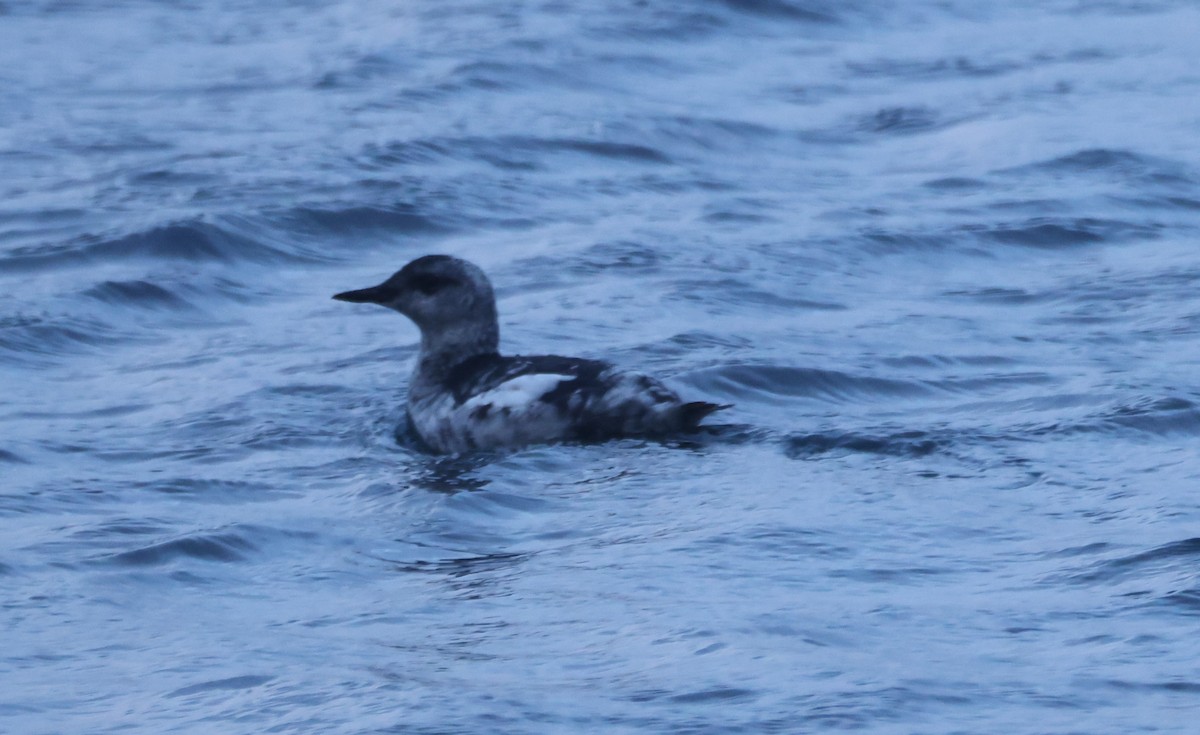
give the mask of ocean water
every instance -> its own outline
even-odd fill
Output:
[[[1200,6],[1185,0],[555,2],[3,0],[0,28],[0,733],[1022,733],[1194,733],[1200,702]],[[374,284],[414,257],[436,251],[477,261],[497,284],[506,351],[597,356],[662,376],[690,399],[734,403],[709,434],[667,442],[629,440],[460,457],[428,457],[396,437],[417,331],[399,315],[330,300],[334,292]]]

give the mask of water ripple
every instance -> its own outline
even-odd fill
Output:
[[[1189,538],[1159,546],[1148,550],[1097,562],[1081,571],[1070,573],[1065,577],[1068,581],[1078,584],[1112,583],[1132,578],[1147,576],[1154,572],[1160,572],[1165,568],[1193,568],[1200,559],[1200,538]]]
[[[119,566],[157,566],[182,558],[190,558],[202,561],[235,562],[244,561],[249,553],[257,550],[256,546],[241,534],[235,533],[219,533],[217,534],[200,534],[164,542],[141,548],[116,554],[109,558],[108,563]]]
[[[279,216],[280,223],[288,228],[309,233],[316,231],[325,234],[353,234],[365,230],[370,231],[379,230],[399,234],[426,233],[442,233],[450,230],[448,225],[423,214],[410,204],[397,204],[390,206],[350,206],[334,209],[302,207],[286,211]]]
[[[1092,218],[1061,218],[1039,217],[1014,225],[1002,225],[979,228],[967,228],[972,232],[977,232],[987,239],[1004,244],[1041,248],[1052,248],[1069,247],[1109,242],[1152,239],[1161,235],[1161,228],[1154,225],[1146,225],[1117,220]]]
[[[381,147],[371,145],[363,152],[363,165],[373,168],[432,163],[442,159],[452,159],[466,161],[482,161],[500,169],[535,170],[551,165],[547,158],[570,154],[575,154],[612,161],[623,161],[633,163],[666,164],[672,161],[665,153],[653,147],[641,143],[579,138],[545,138],[512,135],[483,138],[477,137],[442,138],[397,142]]]
[[[950,443],[944,438],[939,438],[923,431],[909,430],[882,436],[872,436],[849,433],[835,433],[796,435],[788,437],[785,443],[785,453],[792,459],[809,459],[829,454],[850,453],[863,453],[905,457],[922,457],[946,449]]]
[[[84,290],[83,295],[111,304],[130,305],[148,309],[164,309],[174,311],[189,311],[197,309],[194,305],[175,293],[160,285],[143,280],[117,281],[108,280]]]
[[[1051,176],[1058,179],[1069,176],[1092,180],[1099,174],[1119,182],[1140,181],[1144,183],[1176,187],[1193,185],[1200,181],[1190,169],[1180,162],[1121,149],[1091,148],[1043,161],[999,170],[998,174],[1015,177],[1025,177],[1031,174]]]
[[[29,464],[29,461],[17,454],[8,450],[0,449],[0,462],[14,464]]]
[[[278,248],[239,232],[233,228],[199,220],[195,220],[154,227],[144,231],[110,238],[90,235],[71,242],[12,249],[0,258],[0,266],[15,269],[48,269],[77,266],[81,263],[100,263],[142,258],[153,260],[196,262],[229,262],[241,260],[263,263],[275,263],[292,261],[309,262],[313,257],[297,251]]]
[[[0,363],[21,366],[42,366],[54,364],[64,357],[89,353],[99,349],[120,344],[153,340],[150,336],[118,327],[94,317],[60,316],[52,319],[46,316],[14,316],[0,318]]]
[[[864,402],[878,397],[913,398],[934,396],[940,394],[985,394],[1003,391],[1016,386],[1053,384],[1057,380],[1049,374],[1038,372],[1022,372],[990,375],[976,378],[947,378],[935,380],[911,380],[887,377],[854,375],[840,371],[770,365],[734,365],[689,373],[689,382],[716,396],[732,400],[771,400],[771,396],[805,397],[840,403]]]
[[[255,688],[274,680],[276,676],[262,675],[245,675],[232,677],[208,681],[179,688],[164,695],[169,698],[183,697],[217,691],[246,690]]]

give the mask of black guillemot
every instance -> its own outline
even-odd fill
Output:
[[[333,299],[356,303],[372,303],[391,308],[412,320],[421,330],[420,352],[409,388],[407,412],[412,429],[428,448],[440,454],[510,448],[563,441],[598,441],[627,436],[663,436],[696,430],[702,418],[726,406],[705,402],[684,402],[675,392],[648,375],[621,370],[604,361],[558,356],[500,356],[499,328],[493,287],[482,270],[468,261],[445,255],[428,255],[412,261],[380,285],[336,294]]]

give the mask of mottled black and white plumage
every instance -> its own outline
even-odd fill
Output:
[[[561,441],[597,441],[624,436],[659,436],[695,430],[702,418],[724,406],[703,402],[684,403],[676,393],[650,376],[620,370],[603,361],[557,356],[502,356],[498,353],[499,331],[493,288],[484,273],[470,262],[444,255],[430,255],[415,259],[379,286],[336,294],[335,299],[357,303],[373,303],[392,308],[410,318],[421,331],[420,353],[409,389],[408,413],[412,427],[423,442],[435,452],[456,453],[479,449],[509,448]]]

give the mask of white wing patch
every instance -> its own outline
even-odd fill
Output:
[[[514,409],[532,404],[542,396],[550,392],[561,382],[573,380],[575,376],[549,373],[538,373],[519,376],[500,384],[493,389],[477,395],[464,402],[463,406],[467,408],[489,405],[495,409],[509,408]]]

